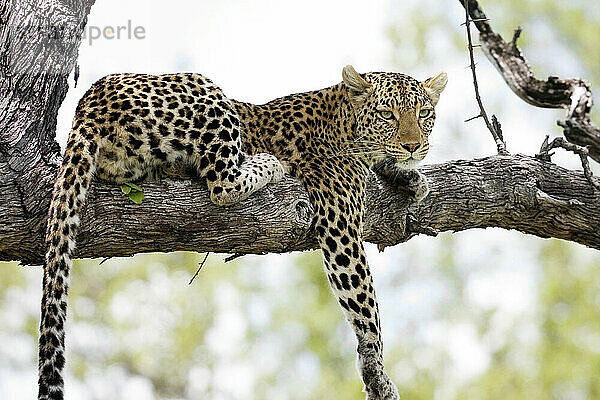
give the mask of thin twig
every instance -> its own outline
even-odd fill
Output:
[[[484,120],[488,129],[491,133],[497,147],[498,154],[507,155],[506,146],[502,138],[502,133],[496,130],[500,125],[494,115],[493,118],[495,122],[493,125],[490,121],[484,108],[479,92],[478,83],[476,73],[474,56],[473,51],[474,46],[472,42],[470,23],[474,21],[470,19],[468,3],[468,0],[465,0],[465,7],[466,19],[465,23],[467,35],[470,63],[470,67],[472,72],[475,95],[480,111],[480,115]]]
[[[234,254],[225,258],[224,261],[226,263],[243,256],[246,254],[241,253],[237,253],[235,254]]]
[[[197,276],[204,265],[210,253],[211,252],[207,252],[205,255],[205,256],[201,263],[199,263],[199,266],[197,270],[191,279],[188,284],[191,285],[193,281]]]
[[[540,151],[536,156],[536,158],[547,161],[551,161],[550,157],[554,154],[549,151],[555,148],[561,148],[579,155],[583,169],[584,175],[590,184],[597,189],[600,190],[600,184],[593,178],[593,174],[590,168],[588,159],[589,153],[588,148],[574,144],[561,137],[554,138],[552,142],[548,143],[549,136],[546,137],[540,149]]]

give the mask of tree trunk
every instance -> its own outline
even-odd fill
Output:
[[[0,260],[21,259],[21,254],[4,252],[5,246],[15,246],[24,248],[23,260],[30,260],[40,246],[31,247],[31,237],[35,237],[37,242],[42,242],[49,197],[56,171],[60,161],[60,149],[55,140],[57,114],[68,90],[67,80],[76,63],[77,51],[93,0],[52,1],[48,0],[10,0],[0,3],[0,191],[2,195],[0,210]]]

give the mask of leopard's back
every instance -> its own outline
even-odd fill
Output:
[[[87,140],[96,140],[99,150],[96,175],[101,179],[120,182],[142,179],[147,175],[152,175],[161,165],[181,160],[200,168],[199,172],[203,174],[210,163],[215,161],[217,151],[230,152],[232,161],[236,161],[239,156],[240,140],[239,121],[230,101],[213,82],[201,75],[192,73],[160,75],[126,74],[110,75],[96,82],[81,100],[76,111],[72,135],[87,135]],[[220,128],[225,128],[224,134],[219,135]]]

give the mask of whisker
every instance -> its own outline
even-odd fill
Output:
[[[376,142],[367,139],[363,139],[368,135],[366,134],[359,136],[348,141],[344,144],[344,148],[350,146],[354,144],[370,144],[380,146],[380,143]]]
[[[365,155],[379,153],[381,152],[378,150],[372,150],[370,151],[348,151],[337,153],[340,155]]]
[[[374,154],[377,155],[381,153],[381,150],[378,149],[374,150],[365,150],[353,149],[349,149],[347,150],[343,150],[337,153],[332,154],[327,157],[328,158],[340,157],[347,156],[351,156],[370,155]]]
[[[381,143],[370,141],[372,140],[362,140],[354,142],[355,145],[367,144],[379,147],[381,146]]]

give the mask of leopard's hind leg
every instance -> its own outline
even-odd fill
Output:
[[[229,205],[237,203],[245,199],[255,192],[270,183],[278,183],[283,177],[284,173],[284,169],[276,157],[272,155],[264,153],[259,153],[252,156],[246,156],[240,166],[233,165],[228,169],[220,170],[219,165],[221,165],[218,160],[214,167],[214,175],[210,170],[206,176],[211,200],[218,205]]]
[[[259,153],[251,156],[243,154],[241,149],[242,145],[240,123],[236,112],[229,100],[223,100],[218,104],[219,112],[214,112],[212,118],[206,125],[206,133],[199,139],[203,141],[196,145],[204,150],[190,156],[190,162],[196,166],[200,175],[206,178],[211,201],[218,205],[230,205],[242,201],[256,191],[271,183],[275,183],[281,180],[285,173],[284,168],[275,156],[264,153]]]

